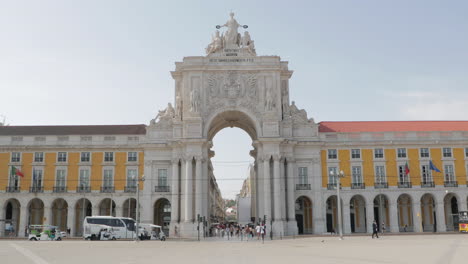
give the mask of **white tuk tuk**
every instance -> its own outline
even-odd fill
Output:
[[[29,231],[28,240],[33,241],[58,241],[62,240],[61,232],[57,230],[58,226],[44,225],[30,225],[29,227]]]
[[[166,240],[166,236],[164,232],[162,231],[162,227],[158,225],[142,223],[140,223],[139,226],[139,233],[140,237],[143,241],[144,239],[153,240],[159,240],[164,241]]]

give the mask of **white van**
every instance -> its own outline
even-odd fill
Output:
[[[102,226],[107,226],[112,227],[113,233],[116,239],[132,239],[136,237],[135,228],[135,221],[130,218],[117,217],[109,216],[89,216],[84,219],[83,225],[84,229],[83,235],[84,239],[90,240],[99,239],[100,237],[99,231],[100,231]]]

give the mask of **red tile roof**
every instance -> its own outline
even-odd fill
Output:
[[[429,131],[468,131],[468,121],[324,121],[319,123],[319,132],[370,132],[390,132]]]
[[[139,124],[137,125],[87,125],[65,126],[0,126],[0,135],[9,135],[13,136],[18,135],[133,135],[137,134],[139,135],[146,134],[146,125]]]

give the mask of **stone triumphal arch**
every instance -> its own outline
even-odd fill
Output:
[[[237,127],[246,131],[253,140],[253,149],[251,153],[255,160],[255,174],[252,185],[255,204],[252,217],[262,218],[266,215],[268,226],[272,220],[272,230],[275,234],[292,235],[298,233],[295,212],[296,197],[293,177],[297,172],[296,163],[305,160],[312,163],[312,184],[320,178],[320,146],[318,142],[318,126],[313,120],[308,118],[306,112],[297,108],[294,102],[290,103],[289,94],[289,81],[293,72],[288,69],[288,62],[282,60],[277,56],[257,56],[254,43],[247,31],[238,32],[246,27],[239,24],[232,13],[230,19],[218,29],[227,28],[222,34],[217,29],[206,51],[206,56],[185,57],[182,62],[177,62],[175,70],[171,73],[175,83],[175,105],[170,104],[153,119],[147,131],[147,145],[145,149],[145,175],[150,184],[145,183],[144,195],[151,196],[152,188],[157,185],[156,180],[159,169],[166,169],[171,188],[166,198],[170,201],[171,215],[170,233],[185,236],[194,236],[197,231],[197,216],[204,216],[208,221],[213,214],[211,189],[213,171],[210,159],[213,155],[211,141],[218,131],[226,127]],[[160,198],[143,199],[143,208],[150,208]],[[150,221],[153,217],[150,212],[143,211],[142,221]],[[321,201],[321,197],[313,197],[313,201]]]

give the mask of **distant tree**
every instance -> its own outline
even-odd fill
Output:
[[[226,208],[227,208],[231,207],[236,206],[236,201],[232,199],[225,199],[225,204]]]

